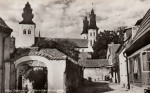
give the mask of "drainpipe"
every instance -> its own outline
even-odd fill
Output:
[[[129,76],[128,63],[128,59],[124,51],[123,54],[123,55],[126,59],[127,71],[127,77],[128,85],[127,83],[128,89],[130,89],[130,85]]]
[[[4,58],[5,50],[4,52],[5,48],[5,42],[6,38],[10,36],[11,35],[5,35],[7,36],[3,37],[2,46],[2,85],[1,83],[2,87],[2,93],[5,93],[5,67]]]

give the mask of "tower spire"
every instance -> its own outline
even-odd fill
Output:
[[[88,34],[88,30],[89,22],[87,18],[87,17],[86,15],[83,21],[83,30],[81,34]]]
[[[30,6],[29,2],[27,2],[23,10],[22,17],[23,17],[23,21],[22,21],[18,24],[35,24],[32,20],[34,16],[32,13],[31,4]]]
[[[38,42],[42,39],[41,38],[40,29],[39,31]]]
[[[97,29],[98,31],[98,28],[96,24],[96,14],[94,13],[94,9],[92,8],[91,12],[89,16],[90,16],[90,24],[89,29]],[[93,4],[92,2],[92,6],[93,8]]]

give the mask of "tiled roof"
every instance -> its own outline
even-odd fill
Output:
[[[47,58],[49,60],[66,60],[66,58],[70,60],[71,60],[71,62],[78,65],[78,62],[70,57],[64,54],[56,49],[42,49],[38,51],[36,50],[30,50],[30,52],[29,53],[25,53],[21,55],[16,58],[12,58],[11,60],[13,61],[18,59],[24,56],[41,56]]]
[[[88,47],[88,40],[86,39],[67,39],[70,41],[75,43],[75,45],[76,43],[78,47]]]
[[[84,60],[79,60],[79,65],[83,67],[91,68],[95,68],[99,67],[108,66],[109,64],[108,60],[106,59],[86,59]]]
[[[150,9],[149,9],[142,19],[141,25],[140,26],[136,34],[132,40],[132,41],[128,43],[125,51],[127,54],[127,55],[131,55],[131,54],[145,46],[150,43],[149,38],[150,30],[149,26],[150,28]]]
[[[0,20],[0,26],[4,27],[5,28],[9,28],[9,27],[1,17]]]
[[[15,60],[24,56],[41,56],[47,58],[49,60],[65,60],[67,56],[61,52],[56,49],[42,49],[38,51],[32,50],[28,53],[26,53],[22,54],[16,58],[12,59]]]
[[[42,39],[51,40],[57,40],[55,41],[62,40],[67,40],[76,44],[77,46],[77,48],[87,48],[88,46],[88,40],[86,39],[79,39],[65,38],[51,38],[41,37]],[[37,39],[39,37],[36,37],[36,41]]]
[[[135,26],[140,25],[141,25],[141,24],[143,20],[142,18],[140,19],[136,22]]]
[[[0,20],[0,32],[2,32],[10,34],[12,31],[13,30],[9,28],[9,27],[1,17]]]
[[[134,42],[136,40],[144,34],[150,30],[149,25],[150,27],[150,19],[149,21],[150,15],[150,9],[149,9],[142,19],[140,20],[142,20],[140,24],[139,31],[138,29],[137,33],[135,37],[135,38]]]
[[[53,57],[66,57],[66,55],[56,49],[41,49],[40,52],[42,52],[52,56]]]

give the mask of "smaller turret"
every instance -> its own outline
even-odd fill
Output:
[[[89,27],[89,22],[87,18],[87,15],[83,21],[83,30],[81,34],[83,39],[87,39],[88,37],[87,38],[88,32],[88,27],[89,29],[88,25]]]
[[[83,30],[81,34],[88,34],[88,30],[89,22],[87,18],[87,15],[83,21]]]

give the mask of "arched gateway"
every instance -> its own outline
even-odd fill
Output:
[[[31,52],[27,55],[25,55],[17,59],[12,63],[14,63],[15,75],[16,82],[15,83],[15,89],[18,90],[32,90],[30,91],[39,90],[57,91],[59,91],[58,90],[63,92],[65,89],[65,82],[64,78],[66,67],[66,56],[56,57],[54,57],[49,54],[44,53],[40,51],[38,52]],[[53,49],[53,51],[57,52],[59,52],[57,50]],[[49,51],[52,51],[52,50],[49,49]]]
[[[44,93],[68,93],[79,86],[80,85],[83,78],[82,68],[83,67],[79,66],[78,62],[71,58],[66,56],[66,55],[56,49],[45,49],[35,50],[29,49],[31,50],[27,53],[22,53],[17,57],[14,58],[10,63],[10,67],[7,67],[7,73],[9,73],[11,74],[7,76],[10,77],[6,80],[6,84],[9,85],[9,88],[5,90],[22,90],[20,91],[27,90],[32,90],[30,91],[38,90],[42,91],[43,90],[47,90],[47,92],[41,92]],[[35,93],[37,92],[32,92]]]
[[[34,60],[33,58],[32,60],[33,56],[26,56],[24,57],[23,57],[15,61],[15,67],[17,70],[17,84],[16,88],[19,90],[47,90],[47,85],[48,75],[47,71],[48,72],[47,66],[43,60],[36,59],[38,58],[36,57],[43,59],[45,59],[40,57],[41,56],[34,56]]]

